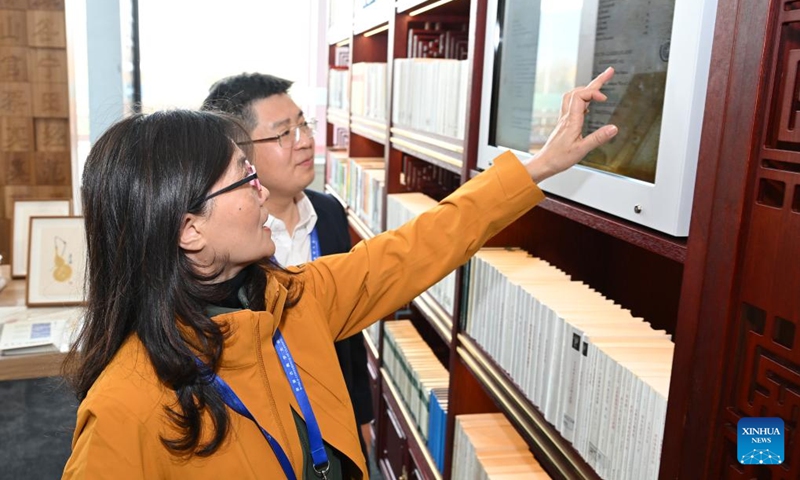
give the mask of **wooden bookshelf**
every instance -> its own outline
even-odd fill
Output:
[[[685,262],[687,250],[687,238],[674,237],[646,228],[634,223],[548,193],[546,197],[536,208],[547,210],[608,235],[681,264]],[[470,169],[469,174],[471,179],[481,172],[480,171]]]
[[[525,396],[513,381],[491,358],[481,347],[465,334],[459,334],[457,350],[459,357],[476,378],[532,447],[533,453],[553,478],[596,480],[600,478],[594,471],[552,425],[544,419],[543,415]]]
[[[358,235],[362,240],[371,238],[375,236],[375,234],[369,226],[360,218],[356,214],[330,185],[326,184],[325,187],[325,193],[327,193],[334,197],[345,209],[347,215],[348,223],[353,230],[355,230]]]
[[[460,174],[463,166],[463,142],[459,140],[416,130],[398,127],[390,127],[391,136],[390,140],[393,148],[413,156],[424,160],[445,170]]]
[[[365,344],[369,353],[376,360],[380,359],[380,354],[378,348],[373,341],[370,335],[365,331],[363,331],[364,341],[365,339]]]
[[[327,112],[327,121],[332,124],[338,126],[338,127],[349,128],[349,112],[345,110],[329,108]]]
[[[345,210],[349,207],[348,206],[344,200],[339,196],[338,192],[334,189],[328,184],[326,183],[324,188],[325,192],[325,193],[329,194],[337,200],[342,206]]]
[[[354,5],[353,34],[369,33],[369,31],[378,29],[380,27],[387,26],[391,16],[394,14],[393,4],[393,0],[375,0],[369,5],[359,8],[357,4]]]
[[[354,229],[362,239],[366,240],[375,236],[375,234],[367,224],[353,213],[351,210],[348,210],[347,216],[350,227]]]
[[[351,133],[359,135],[380,144],[385,145],[387,139],[388,129],[387,122],[366,117],[354,115],[352,115],[350,127]]]
[[[441,480],[442,476],[436,467],[432,457],[424,441],[400,395],[397,387],[386,370],[381,368],[381,390],[391,409],[396,415],[401,430],[405,433],[410,457],[411,471],[415,466],[418,470],[416,478],[421,478],[437,480]],[[393,474],[387,478],[393,478]]]
[[[439,335],[446,343],[450,344],[452,340],[452,319],[431,296],[428,292],[424,292],[417,297],[412,302],[419,310],[432,326]]]
[[[633,223],[598,211],[555,196],[550,195],[536,207],[541,208],[577,222],[616,238],[623,240],[633,246],[639,247],[679,263],[684,263],[686,256],[686,239],[673,237],[645,228]]]
[[[787,462],[779,468],[738,465],[736,459],[735,422],[743,416],[781,416],[791,432],[800,427],[786,412],[786,404],[796,405],[800,382],[796,380],[800,302],[795,287],[799,284],[800,230],[800,141],[787,126],[797,123],[793,82],[798,74],[795,53],[799,46],[800,16],[794,1],[750,2],[719,0],[691,223],[688,239],[671,237],[553,195],[490,241],[490,246],[520,247],[546,260],[674,336],[675,350],[659,479],[773,478],[784,480],[800,478],[800,441],[787,444]],[[417,15],[417,9],[439,3],[432,0],[397,0],[385,33],[367,37],[352,27],[351,61],[387,62],[389,119],[391,115],[394,60],[409,58],[409,31],[424,24],[464,22],[469,35],[469,87],[464,140],[435,135],[388,122],[379,126],[344,112],[329,112],[329,125],[347,123],[352,136],[348,154],[352,156],[383,156],[386,161],[386,194],[423,190],[434,175],[419,183],[404,183],[404,163],[407,157],[464,181],[476,176],[481,99],[487,1],[456,0]],[[445,467],[440,477],[449,479],[455,415],[503,411],[554,479],[597,479],[597,474],[542,416],[502,369],[459,327],[461,286],[466,278],[462,268],[456,279],[456,311],[452,319],[425,293],[412,303],[433,331],[429,336],[448,345],[451,377]],[[407,460],[426,458],[383,373],[382,387],[397,421],[385,416],[398,433],[377,443]],[[350,225],[364,237],[369,235],[355,218]],[[429,471],[422,468],[420,478],[440,478]],[[396,470],[397,475],[415,475],[412,470]],[[385,434],[390,428],[385,424],[377,429]]]

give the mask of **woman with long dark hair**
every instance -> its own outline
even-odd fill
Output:
[[[349,398],[337,363],[333,342],[350,336],[403,305],[470,258],[486,240],[534,206],[544,196],[534,184],[575,164],[591,149],[613,138],[617,128],[608,125],[583,139],[581,133],[584,111],[591,100],[605,100],[600,88],[614,73],[609,69],[591,83],[564,96],[561,120],[543,149],[523,166],[510,152],[497,158],[496,165],[466,184],[433,209],[400,228],[359,244],[348,254],[323,257],[296,269],[284,270],[269,261],[275,247],[264,224],[268,214],[263,204],[270,193],[259,184],[257,172],[247,159],[247,132],[230,118],[215,113],[178,110],[130,117],[112,126],[93,146],[84,170],[82,195],[88,246],[88,302],[83,329],[64,367],[80,401],[72,454],[64,470],[64,478],[360,478],[367,474]]]

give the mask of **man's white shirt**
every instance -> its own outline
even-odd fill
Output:
[[[291,237],[283,221],[269,214],[266,225],[272,232],[272,238],[276,247],[275,258],[281,266],[287,267],[309,262],[311,258],[311,240],[310,235],[316,224],[318,217],[309,198],[303,193],[296,199],[299,215],[299,220]]]

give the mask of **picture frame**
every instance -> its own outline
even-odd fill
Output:
[[[75,216],[35,216],[30,218],[30,233],[28,253],[28,264],[26,280],[26,306],[56,306],[83,305],[85,300],[84,285],[86,262],[86,241],[83,217]]]
[[[27,272],[28,258],[29,228],[29,219],[34,216],[68,216],[72,214],[72,202],[68,199],[14,199],[13,209],[11,260],[11,278],[24,278]]]

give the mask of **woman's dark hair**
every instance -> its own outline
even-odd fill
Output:
[[[88,156],[83,175],[82,200],[87,239],[87,306],[83,327],[64,364],[64,373],[81,401],[124,342],[132,334],[138,335],[161,382],[177,393],[177,404],[165,406],[169,417],[181,433],[178,438],[161,440],[172,453],[184,456],[213,454],[226,437],[229,426],[228,410],[214,389],[205,381],[195,361],[195,352],[216,372],[228,329],[208,319],[203,311],[207,304],[226,295],[213,282],[216,275],[202,276],[178,244],[183,216],[195,205],[193,213],[203,214],[209,203],[201,200],[227,170],[235,151],[235,144],[249,139],[247,132],[235,119],[218,113],[174,110],[145,115],[137,114],[116,123],[99,138]],[[288,277],[280,268],[265,260],[246,268],[245,290],[253,310],[263,310],[267,270],[285,281]],[[202,413],[208,410],[214,431],[209,442],[201,445]],[[294,304],[299,296],[289,281]]]

